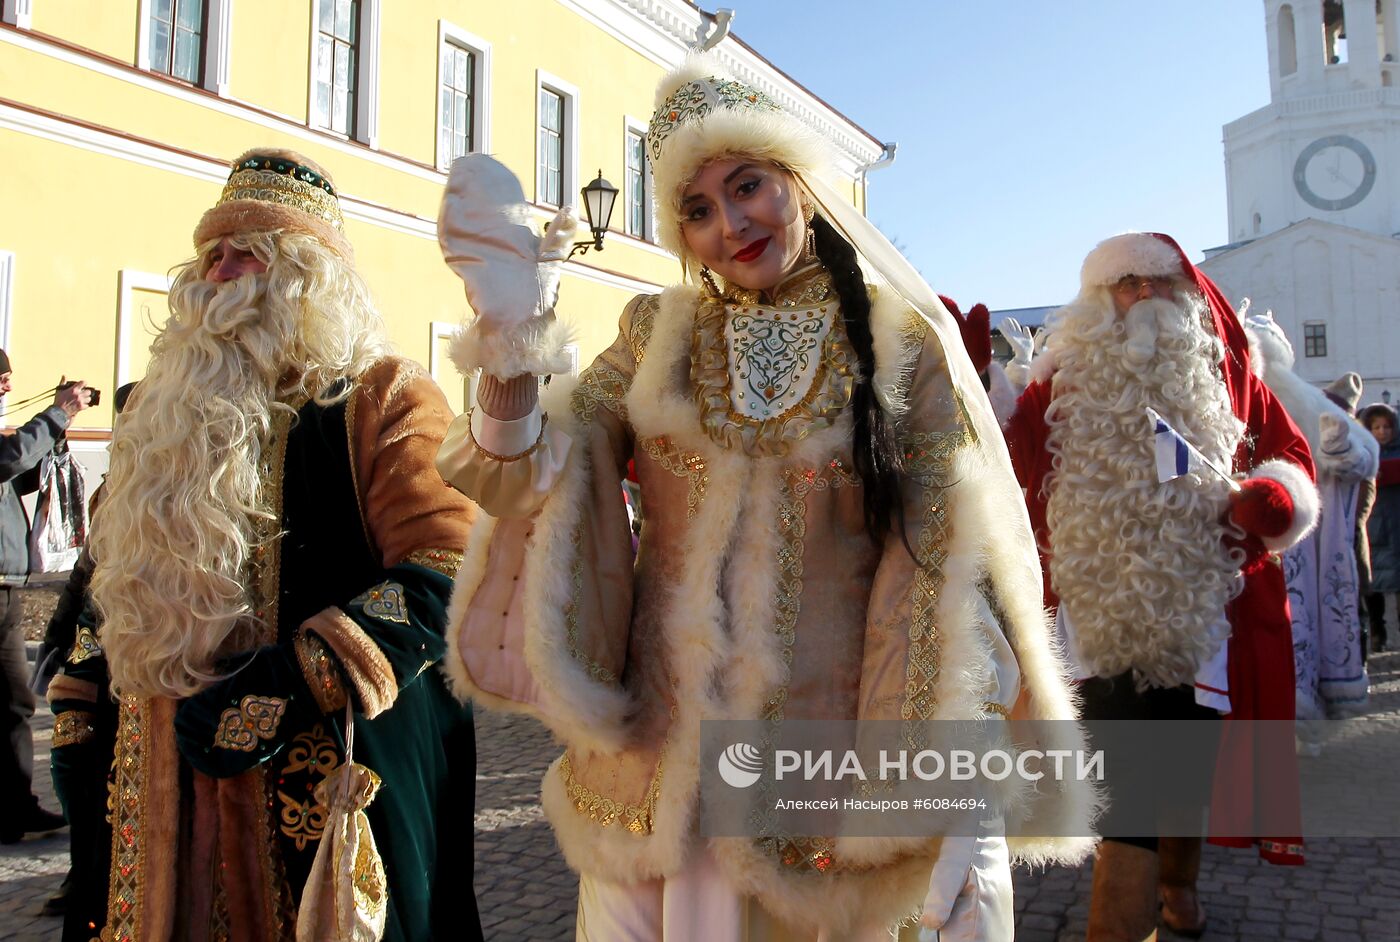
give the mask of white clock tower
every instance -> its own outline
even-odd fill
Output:
[[[1249,296],[1257,309],[1270,308],[1295,345],[1299,375],[1322,384],[1351,369],[1363,375],[1365,402],[1380,398],[1383,390],[1400,397],[1400,145],[1400,0],[1264,0],[1271,96],[1269,105],[1224,126],[1230,244],[1208,251],[1203,267],[1233,297]]]

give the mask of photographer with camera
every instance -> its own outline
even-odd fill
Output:
[[[61,380],[51,405],[8,435],[0,435],[0,738],[0,807],[5,809],[0,821],[0,844],[16,843],[26,834],[51,830],[64,826],[63,816],[43,809],[32,791],[33,739],[29,721],[35,710],[35,698],[28,686],[29,677],[22,631],[22,601],[16,590],[23,585],[29,571],[29,520],[20,497],[37,489],[40,460],[64,434],[74,416],[92,404],[95,392],[80,381],[68,382]],[[0,402],[11,391],[13,374],[7,353],[0,349]]]

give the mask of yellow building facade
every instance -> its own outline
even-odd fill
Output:
[[[707,38],[726,67],[799,114],[831,140],[852,199],[863,208],[865,170],[882,158],[882,144],[718,26],[714,16],[683,0],[518,0],[493,4],[438,0],[3,0],[0,51],[0,338],[15,368],[14,402],[55,384],[60,375],[84,379],[107,393],[102,406],[81,413],[70,437],[91,473],[103,470],[112,419],[110,391],[143,373],[151,339],[168,315],[165,300],[171,267],[193,255],[190,235],[199,215],[219,197],[231,158],[253,145],[295,148],[325,166],[335,179],[360,270],[373,291],[397,348],[429,368],[459,410],[471,393],[445,356],[446,339],[468,312],[460,283],[442,262],[434,227],[450,161],[464,152],[490,152],[514,170],[545,221],[560,203],[579,206],[579,189],[600,173],[620,190],[603,250],[575,256],[566,266],[557,310],[577,327],[579,363],[586,364],[613,339],[621,308],[635,293],[655,291],[680,276],[676,259],[656,245],[640,145],[658,79]],[[9,412],[0,424],[22,424],[37,408]]]

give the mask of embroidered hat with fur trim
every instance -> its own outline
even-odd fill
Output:
[[[711,56],[694,56],[658,84],[655,109],[645,138],[651,164],[659,238],[664,246],[684,258],[687,250],[681,233],[681,197],[685,188],[708,162],[728,156],[743,156],[773,163],[799,175],[822,174],[831,164],[828,147],[814,131],[788,113],[764,92],[730,77]]]
[[[353,261],[353,250],[344,234],[344,225],[337,194],[329,174],[315,162],[294,151],[275,148],[253,148],[232,161],[230,176],[217,203],[203,215],[192,236],[196,249],[210,241],[234,234],[279,231],[298,232],[314,236],[346,260]]]
[[[1144,277],[1185,277],[1180,257],[1175,249],[1153,233],[1139,232],[1128,232],[1114,236],[1099,243],[1086,257],[1081,270],[1081,286],[1085,289],[1111,285],[1128,275]]]

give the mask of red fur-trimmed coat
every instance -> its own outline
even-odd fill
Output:
[[[1231,629],[1228,656],[1230,719],[1293,721],[1295,705],[1293,649],[1286,587],[1276,554],[1303,537],[1316,520],[1318,503],[1313,462],[1307,441],[1271,391],[1233,355],[1224,363],[1233,411],[1246,425],[1245,437],[1235,456],[1232,471],[1275,478],[1287,488],[1295,504],[1294,520],[1287,533],[1267,546],[1255,540],[1245,546],[1244,588],[1226,607]],[[1051,469],[1046,411],[1054,395],[1053,376],[1030,384],[1021,396],[1003,431],[1017,476],[1023,486],[1045,576],[1047,606],[1054,608],[1059,600],[1050,584],[1047,476]],[[1247,822],[1260,802],[1289,802],[1297,808],[1297,778],[1276,773],[1294,769],[1291,745],[1289,755],[1268,757],[1272,793],[1266,795],[1259,776],[1264,757],[1247,767],[1222,749],[1213,810],[1214,830],[1248,832]],[[1302,863],[1300,838],[1213,838],[1213,842],[1237,846],[1259,843],[1265,858],[1277,863]],[[1253,780],[1253,787],[1219,787],[1224,782],[1240,785]]]

